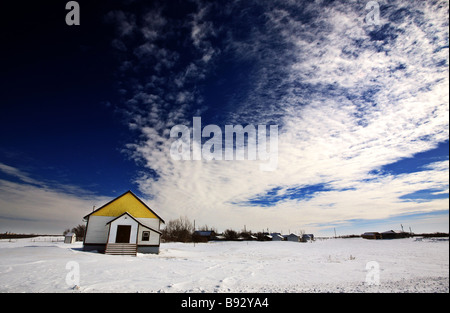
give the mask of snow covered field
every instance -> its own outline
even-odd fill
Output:
[[[170,243],[161,244],[160,255],[114,256],[82,251],[82,243],[69,244],[28,239],[0,241],[0,292],[272,292],[276,293],[297,292],[449,292],[449,241],[426,239],[419,241],[414,238],[374,241],[357,238],[320,240],[312,243],[272,242],[219,242],[196,244]]]

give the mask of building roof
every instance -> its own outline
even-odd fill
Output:
[[[273,238],[285,239],[284,238],[280,233],[272,233],[271,235],[273,240]]]
[[[119,199],[129,194],[133,196],[136,199],[147,209],[155,216],[164,223],[166,222],[155,212],[146,204],[130,190],[128,190],[128,191],[115,198],[97,209],[90,213],[85,216],[84,215],[84,219],[87,219],[90,215],[98,213],[98,212],[114,202]]]
[[[156,230],[150,226],[146,225],[145,223],[134,217],[129,213],[128,212],[124,212],[124,213],[117,217],[113,219],[106,223],[106,225],[107,225],[122,217],[123,215],[127,215],[136,222],[140,225],[151,230],[160,234],[162,233],[158,230]]]
[[[215,233],[214,232],[214,231],[195,231],[194,233],[200,236],[210,236]]]

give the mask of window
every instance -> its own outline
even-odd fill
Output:
[[[149,241],[150,236],[150,232],[148,231],[143,231],[142,234],[142,241]]]

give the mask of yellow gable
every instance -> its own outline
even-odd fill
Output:
[[[98,216],[112,216],[116,217],[126,212],[137,218],[159,218],[149,210],[140,200],[135,197],[132,193],[129,192],[112,201],[96,211],[91,215]]]

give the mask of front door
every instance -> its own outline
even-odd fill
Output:
[[[130,242],[131,226],[132,225],[119,225],[117,226],[116,241],[114,242],[119,243],[128,243]]]

